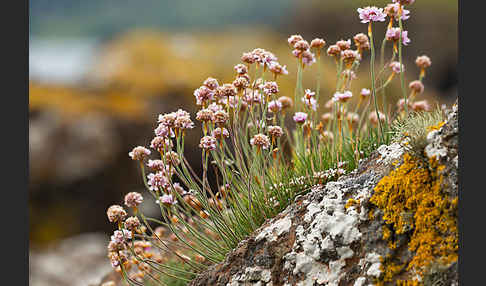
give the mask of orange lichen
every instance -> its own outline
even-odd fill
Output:
[[[420,161],[409,154],[405,154],[401,165],[378,183],[370,202],[380,208],[383,212],[383,219],[388,226],[383,228],[383,239],[388,241],[390,247],[396,248],[396,241],[391,240],[395,236],[390,233],[390,226],[395,235],[404,234],[410,234],[408,249],[414,253],[405,270],[413,270],[422,276],[426,274],[432,263],[438,263],[446,265],[458,260],[457,205],[457,198],[452,199],[448,198],[441,193],[442,181],[442,171],[444,167],[439,165],[436,160],[431,159],[428,166],[424,166]],[[396,274],[398,266],[392,263],[385,265],[383,278],[385,282]],[[414,281],[400,281],[401,285],[419,285]]]
[[[438,123],[438,124],[427,127],[427,131],[429,132],[435,130],[439,130],[445,123],[445,121],[442,121]]]

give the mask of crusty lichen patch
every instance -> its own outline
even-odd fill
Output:
[[[430,159],[429,164],[424,164],[418,159],[407,153],[403,157],[403,163],[380,181],[374,189],[374,194],[369,201],[383,212],[383,219],[387,225],[383,229],[383,239],[388,241],[391,248],[396,245],[399,235],[408,235],[408,248],[414,255],[406,265],[401,265],[390,261],[384,265],[384,273],[380,278],[382,282],[391,282],[395,276],[404,270],[411,270],[423,277],[428,271],[431,265],[437,263],[444,265],[457,261],[458,255],[457,208],[457,198],[450,199],[441,192],[443,178],[440,172],[444,167],[439,165],[435,159]],[[419,282],[416,278],[410,281],[396,281],[397,285],[415,285]]]

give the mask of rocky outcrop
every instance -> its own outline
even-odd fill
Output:
[[[420,285],[458,285],[457,260],[457,235],[454,231],[457,219],[457,183],[458,141],[457,104],[449,114],[446,124],[428,135],[429,144],[424,151],[429,162],[424,164],[408,156],[406,148],[397,143],[381,147],[368,158],[362,161],[356,170],[334,182],[330,182],[323,186],[316,186],[308,194],[298,197],[286,210],[264,224],[227,256],[225,260],[197,276],[189,285],[195,286],[210,285],[265,285],[269,286],[284,285]],[[387,209],[380,204],[390,187],[401,186],[399,182],[404,182],[413,189],[412,195],[419,197],[414,202],[414,206],[406,210]],[[424,224],[418,215],[434,218],[440,230],[445,224],[448,230],[431,234],[429,230],[421,230]],[[439,214],[447,213],[449,221],[447,225],[444,217],[436,217],[431,213],[440,207],[446,209]],[[422,206],[419,202],[429,200],[432,205]],[[425,237],[433,237],[429,246]],[[417,170],[416,181],[414,175],[409,170]],[[386,197],[387,202],[393,202],[390,197]],[[409,210],[416,210],[417,217]],[[434,247],[439,247],[440,251],[434,251]],[[399,229],[397,221],[403,225]],[[404,199],[412,204],[412,200]]]

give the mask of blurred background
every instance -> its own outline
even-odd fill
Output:
[[[55,258],[77,243],[91,243],[98,249],[99,257],[108,265],[104,252],[112,226],[105,217],[106,208],[113,203],[121,203],[126,192],[141,191],[142,183],[136,164],[128,158],[128,153],[135,145],[149,145],[157,115],[180,108],[196,112],[193,92],[209,75],[229,83],[234,77],[233,66],[239,62],[242,53],[258,47],[272,51],[282,64],[286,64],[290,73],[280,82],[282,94],[292,95],[296,77],[295,59],[291,57],[286,38],[292,34],[301,34],[309,41],[316,37],[324,38],[329,45],[341,39],[348,39],[361,32],[366,33],[367,26],[359,22],[356,8],[369,5],[384,6],[388,1],[274,0],[207,0],[203,1],[133,0],[30,0],[29,64],[29,152],[30,182],[29,191],[31,266],[39,262],[45,268],[48,255],[52,265],[60,265]],[[425,79],[426,92],[420,96],[433,102],[451,104],[457,96],[457,0],[419,0],[409,7],[411,18],[403,23],[412,41],[404,50],[407,82],[416,79],[419,72],[413,62],[418,55],[427,54],[433,63]],[[323,103],[332,96],[335,80],[335,64],[324,55],[322,85]],[[355,93],[369,85],[367,63],[370,55],[365,54],[363,66],[353,87]],[[305,72],[306,88],[314,89],[315,65]],[[375,25],[376,43],[381,43],[386,23]],[[195,129],[187,150],[196,150],[200,133]],[[399,98],[399,81],[395,79],[387,96]],[[59,268],[39,269],[33,267],[30,274],[56,272]],[[198,166],[198,157],[189,155],[189,160]],[[64,285],[58,284],[52,281],[44,285]]]

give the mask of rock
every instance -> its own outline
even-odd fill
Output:
[[[106,246],[109,238],[103,234],[93,233],[76,236],[62,240],[61,242],[42,251],[32,251],[29,255],[29,270],[30,276],[29,281],[29,285],[34,286],[84,286],[100,283],[102,277],[109,273],[112,269],[106,255]]]
[[[230,286],[243,285],[337,285],[364,285],[379,284],[385,275],[391,275],[391,281],[417,279],[429,285],[453,285],[458,283],[457,262],[442,266],[435,264],[423,277],[408,269],[398,270],[387,264],[387,258],[393,257],[402,263],[409,263],[414,254],[406,247],[410,242],[410,227],[405,229],[403,234],[394,234],[397,247],[392,249],[383,237],[384,230],[383,211],[371,205],[370,200],[379,181],[403,162],[401,159],[406,151],[398,143],[387,146],[382,146],[368,158],[362,161],[356,170],[334,182],[316,186],[308,194],[298,197],[295,202],[274,218],[268,221],[228,254],[225,260],[197,276],[189,285],[193,286],[212,285]],[[457,198],[457,162],[458,138],[457,105],[455,105],[446,122],[440,129],[429,134],[429,144],[426,148],[426,154],[445,168],[439,168],[439,174],[447,174],[442,182],[442,192],[452,198]],[[405,212],[402,217],[413,219]],[[348,204],[352,199],[359,203]],[[370,209],[376,211],[370,214]]]

